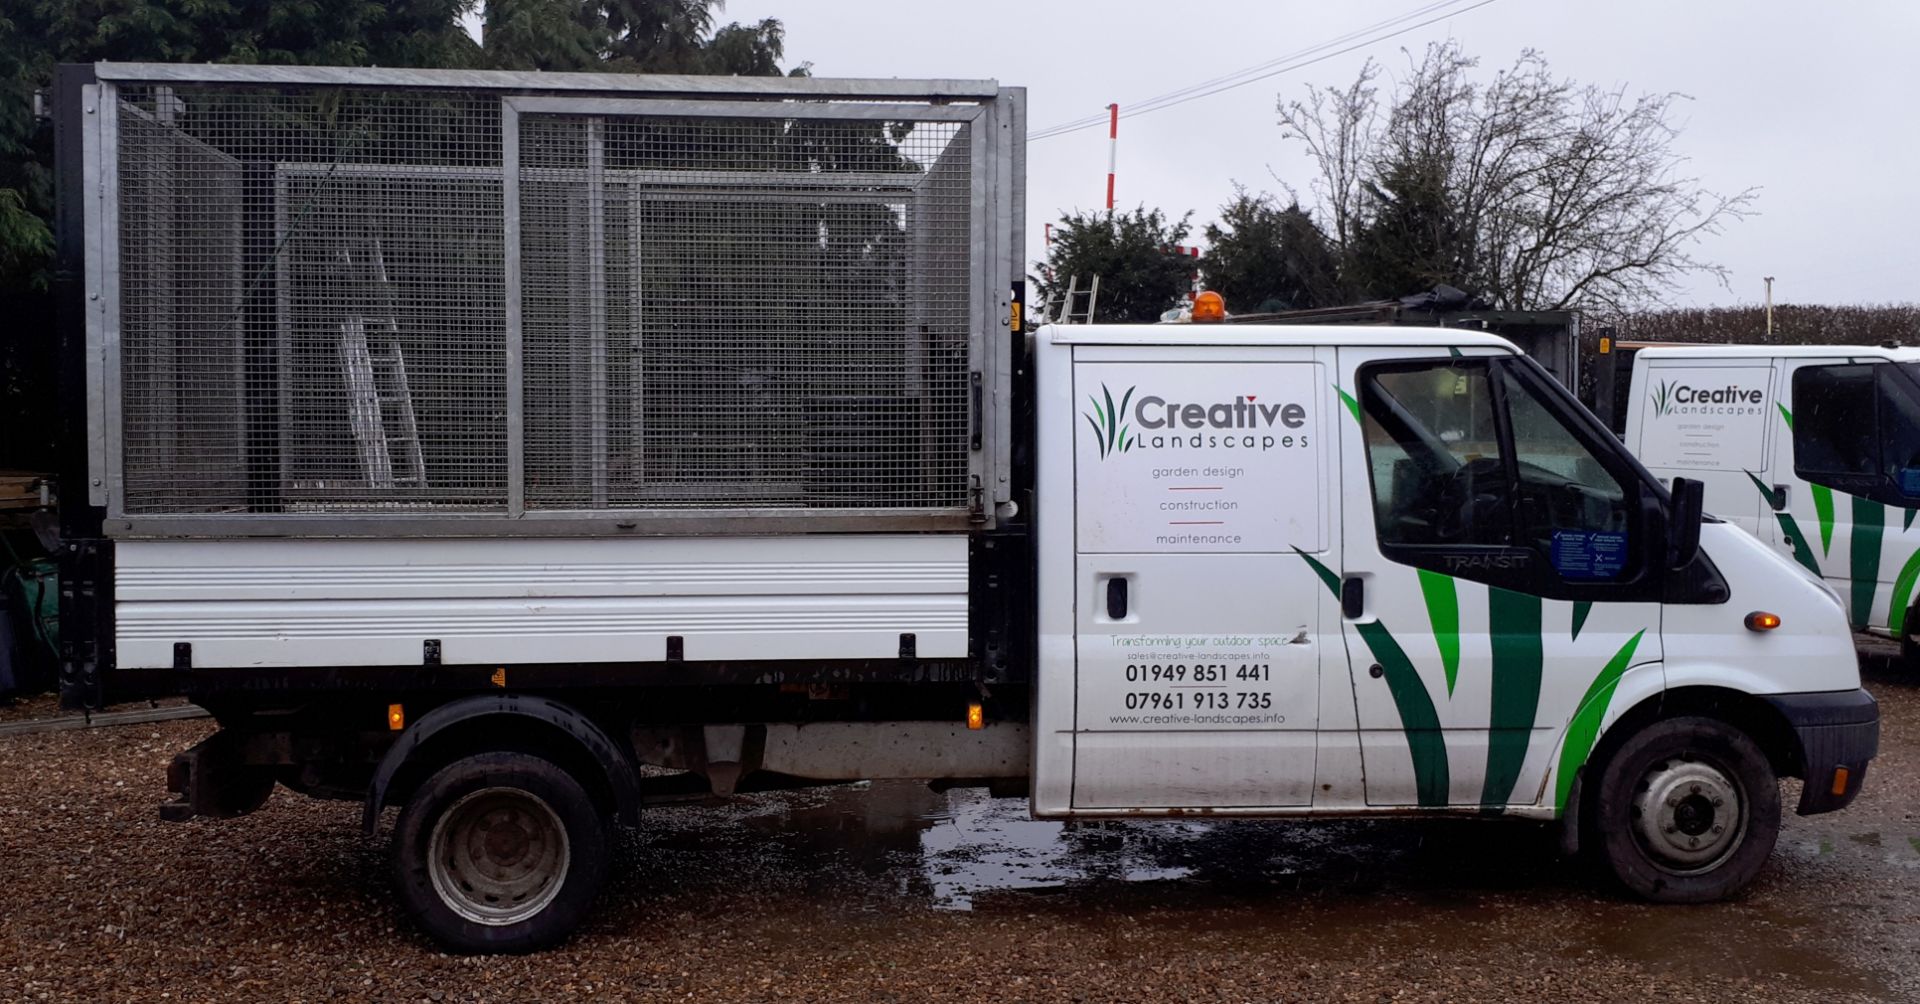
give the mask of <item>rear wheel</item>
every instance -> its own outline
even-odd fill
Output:
[[[1614,875],[1634,893],[1656,902],[1695,903],[1720,900],[1741,890],[1759,873],[1777,840],[1780,824],[1779,787],[1766,757],[1746,734],[1720,721],[1702,717],[1682,717],[1656,722],[1630,737],[1603,765],[1593,806],[1599,854]]]
[[[489,753],[459,759],[435,772],[411,795],[400,816],[395,830],[394,863],[397,889],[408,911],[428,934],[453,952],[522,953],[554,945],[571,934],[584,917],[607,870],[610,828],[586,790],[566,771],[546,759],[520,753]]]

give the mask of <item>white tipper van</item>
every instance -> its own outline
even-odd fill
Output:
[[[1900,640],[1909,665],[1916,665],[1916,582],[1920,580],[1920,531],[1913,527],[1920,508],[1920,348],[1876,346],[1746,346],[1643,347],[1634,359],[1625,441],[1647,467],[1662,477],[1684,476],[1704,482],[1706,510],[1755,534],[1833,586],[1843,600],[1853,629]]]
[[[1845,614],[1829,588],[1734,524],[1702,519],[1699,482],[1661,483],[1540,367],[1499,337],[1447,328],[1231,324],[1024,326],[1024,91],[991,81],[831,80],[109,63],[59,67],[55,92],[62,427],[62,698],[82,707],[177,693],[212,711],[220,728],[170,764],[168,820],[274,811],[273,790],[358,801],[370,836],[391,807],[395,893],[424,930],[456,951],[527,951],[556,943],[581,923],[613,858],[611,832],[664,800],[890,778],[987,787],[1053,819],[1454,815],[1554,820],[1641,896],[1688,903],[1738,891],[1760,870],[1779,833],[1781,777],[1802,778],[1799,812],[1830,812],[1855,799],[1878,744],[1878,708],[1861,688]]]

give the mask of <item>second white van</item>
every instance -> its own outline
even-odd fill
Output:
[[[1692,477],[1704,483],[1706,510],[1753,533],[1789,555],[1839,593],[1854,629],[1899,640],[1911,666],[1919,649],[1916,584],[1920,582],[1920,422],[1920,347],[1752,346],[1681,346],[1641,349],[1634,361],[1625,443],[1655,475]]]

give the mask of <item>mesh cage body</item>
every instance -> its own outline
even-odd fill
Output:
[[[129,517],[326,518],[648,514],[966,517],[979,511],[981,329],[1002,263],[982,268],[983,123],[928,103],[924,116],[850,112],[857,102],[747,100],[739,113],[690,113],[671,102],[545,100],[523,111],[508,92],[466,89],[188,82],[116,84],[99,156],[111,163],[107,224],[118,239],[111,284],[119,332],[116,380],[105,387],[118,406],[114,512]]]

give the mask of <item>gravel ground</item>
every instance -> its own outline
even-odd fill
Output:
[[[0,1000],[118,1001],[245,1000],[519,1001],[579,997],[658,1000],[1437,1001],[1482,999],[1867,1001],[1920,999],[1920,678],[1872,657],[1868,683],[1882,702],[1886,736],[1864,796],[1845,813],[1789,821],[1768,872],[1740,902],[1693,908],[1647,906],[1622,898],[1552,855],[1549,832],[1528,824],[1135,824],[1068,827],[1023,819],[1023,804],[895,784],[733,800],[723,805],[661,809],[623,843],[621,862],[589,928],[566,948],[528,959],[442,956],[404,923],[389,895],[384,842],[359,835],[357,806],[278,793],[264,811],[236,821],[163,824],[156,816],[167,758],[207,733],[202,721],[0,738],[0,853],[10,879],[0,927]]]
[[[45,721],[57,719],[75,719],[81,717],[81,712],[62,709],[55,694],[38,694],[11,698],[0,703],[0,725],[29,721]],[[152,702],[140,702],[113,707],[112,712],[129,712],[147,708],[170,708],[183,706],[188,702],[179,698],[167,698]]]
[[[62,716],[67,714],[59,709],[57,696],[50,694],[42,694],[16,697],[0,701],[0,723],[33,719],[43,719]]]

